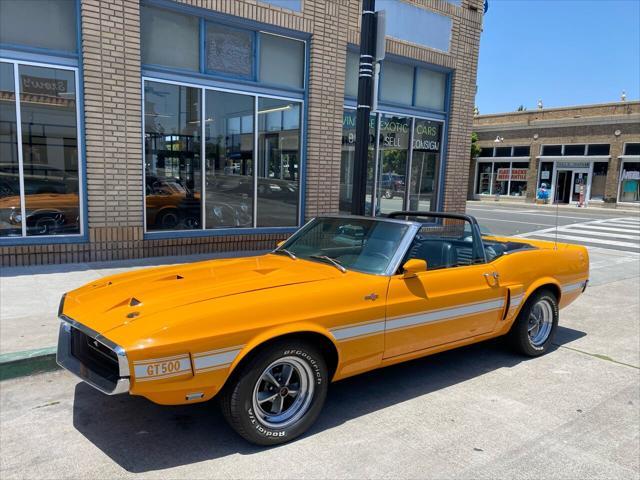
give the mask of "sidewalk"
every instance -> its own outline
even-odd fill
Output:
[[[20,370],[11,376],[28,373],[24,368],[30,365],[39,370],[45,370],[53,364],[59,321],[57,317],[57,310],[62,294],[98,278],[139,268],[186,263],[215,258],[226,258],[259,254],[264,252],[226,252],[222,254],[209,253],[193,255],[72,264],[30,266],[26,267],[8,267],[0,269],[0,369],[9,364],[17,364]],[[0,372],[0,378],[6,378],[5,372]]]
[[[601,203],[594,202],[590,203],[585,207],[579,207],[575,205],[538,204],[522,201],[515,201],[503,196],[497,201],[492,197],[490,198],[484,198],[476,200],[467,200],[467,206],[479,205],[487,203],[493,205],[502,205],[512,207],[517,207],[529,209],[553,210],[566,211],[588,211],[618,213],[640,215],[640,205],[636,206],[631,205],[611,206]]]

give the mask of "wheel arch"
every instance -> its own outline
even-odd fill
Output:
[[[544,277],[539,279],[532,283],[526,291],[524,300],[526,301],[534,295],[538,291],[542,289],[548,289],[552,291],[555,295],[559,305],[561,299],[562,293],[562,289],[560,284],[555,278],[549,277]]]
[[[329,332],[315,325],[308,324],[293,327],[273,329],[262,333],[254,338],[244,346],[232,363],[225,384],[226,384],[233,375],[239,371],[239,367],[248,361],[259,351],[276,342],[287,339],[307,341],[314,345],[319,347],[326,361],[329,372],[329,378],[333,378],[340,362],[340,352],[336,343]]]

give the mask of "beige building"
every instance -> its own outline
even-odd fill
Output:
[[[640,101],[612,103],[484,115],[474,117],[474,130],[478,135],[478,144],[482,149],[480,155],[472,161],[469,173],[469,199],[495,198],[532,202],[545,196],[540,189],[544,188],[548,193],[548,201],[563,204],[577,204],[611,206],[640,206]]]
[[[349,210],[354,147],[360,7],[358,0],[2,0],[0,8],[0,265],[18,265],[92,261],[138,257],[270,248],[312,216]],[[470,167],[468,160],[483,0],[378,0],[376,7],[387,11],[386,57],[382,65],[378,111],[371,116],[370,183],[366,199],[369,211],[377,214],[408,207],[463,211],[467,194],[457,186]]]

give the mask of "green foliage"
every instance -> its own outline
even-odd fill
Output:
[[[471,148],[470,155],[471,159],[474,159],[478,157],[482,149],[478,146],[477,141],[478,143],[478,138],[477,133],[473,132],[471,138]]]

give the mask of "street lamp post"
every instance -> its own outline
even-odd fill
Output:
[[[376,41],[376,27],[375,0],[363,0],[360,42],[359,77],[358,84],[356,130],[355,153],[353,173],[352,215],[365,215],[365,204],[369,139],[369,122],[372,100],[372,85],[374,70],[374,61]]]

